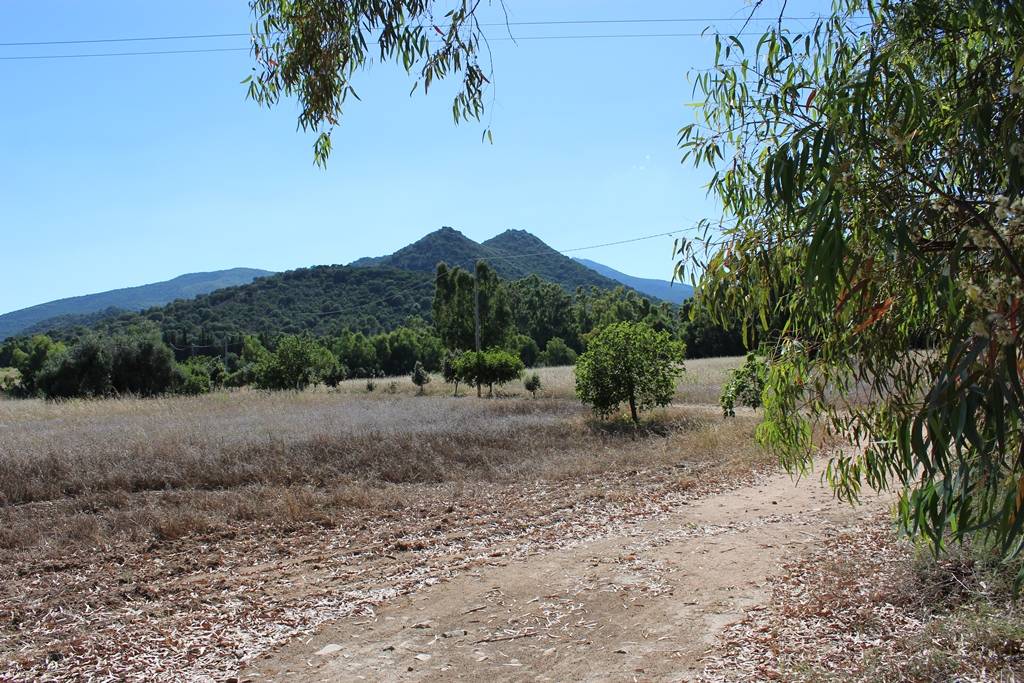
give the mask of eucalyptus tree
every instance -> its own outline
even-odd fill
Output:
[[[997,0],[839,0],[831,14],[798,34],[779,22],[752,45],[733,35],[717,39],[715,67],[694,78],[701,105],[695,122],[680,130],[684,158],[711,169],[710,192],[721,202],[723,217],[701,240],[680,243],[677,276],[700,270],[699,297],[723,322],[740,313],[748,329],[781,319],[780,330],[764,348],[769,364],[764,395],[765,420],[757,434],[794,471],[810,464],[816,424],[854,440],[861,448],[832,456],[825,475],[843,498],[856,499],[864,487],[901,489],[899,516],[906,531],[926,536],[939,550],[946,538],[977,537],[1011,556],[1020,551],[1024,521],[1024,359],[1021,342],[1024,283],[1024,99],[1024,3]]]
[[[374,61],[397,63],[416,78],[412,91],[422,90],[425,94],[436,81],[455,76],[462,82],[451,104],[454,121],[480,120],[488,78],[479,58],[487,46],[475,13],[480,0],[455,0],[451,2],[428,0],[250,0],[254,20],[252,27],[252,53],[256,64],[246,81],[249,97],[263,106],[277,105],[283,97],[294,97],[299,104],[298,127],[318,134],[313,150],[316,163],[325,165],[331,151],[331,131],[338,125],[349,98],[359,99],[354,84],[355,76]]]

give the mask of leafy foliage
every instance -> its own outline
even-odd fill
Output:
[[[246,79],[249,97],[264,106],[275,106],[282,97],[295,97],[300,105],[299,128],[319,133],[313,152],[317,164],[325,165],[331,150],[331,131],[340,120],[345,102],[351,97],[358,98],[351,82],[356,73],[371,63],[374,52],[380,61],[399,64],[408,72],[417,72],[416,89],[427,91],[434,82],[457,73],[463,82],[452,103],[453,120],[479,119],[483,109],[483,91],[488,80],[478,62],[482,32],[473,12],[477,3],[461,0],[439,20],[434,17],[434,0],[311,0],[299,3],[282,0],[250,0],[255,19],[252,29],[253,53],[257,66],[255,75]]]
[[[795,36],[780,25],[767,31],[751,51],[734,35],[718,41],[716,69],[697,77],[696,87],[705,103],[701,121],[680,131],[685,156],[714,169],[710,187],[725,209],[722,233],[704,244],[682,244],[681,270],[694,266],[704,271],[698,294],[720,321],[739,313],[745,327],[767,327],[774,315],[784,320],[768,347],[765,417],[758,436],[792,469],[806,469],[813,455],[812,428],[820,421],[833,433],[853,437],[862,448],[833,457],[826,474],[842,498],[856,498],[863,486],[901,488],[899,515],[906,532],[923,535],[939,549],[947,538],[977,536],[1012,557],[1024,541],[1024,354],[1022,350],[1024,265],[1024,4],[989,0],[844,0],[806,32]]]
[[[578,355],[575,350],[568,346],[562,338],[554,337],[549,339],[545,347],[544,351],[539,354],[538,359],[538,364],[547,367],[575,365]]]
[[[337,360],[328,348],[308,336],[288,335],[279,340],[275,351],[262,357],[256,370],[256,384],[260,389],[302,391],[309,385],[319,383],[337,371]]]
[[[494,385],[502,385],[517,379],[521,376],[524,367],[522,361],[517,357],[501,349],[491,349],[480,352],[464,352],[457,357],[454,362],[454,373],[458,379],[468,384],[476,384],[479,396],[482,385],[487,385],[489,389],[489,395],[493,396]]]
[[[442,341],[447,348],[461,349],[476,348],[476,326],[475,309],[479,309],[480,331],[480,346],[484,348],[504,345],[511,331],[511,315],[506,291],[498,275],[483,261],[477,263],[473,275],[459,268],[449,269],[445,263],[438,264],[435,279],[435,294],[432,309],[434,324]]]
[[[416,361],[411,374],[411,380],[419,389],[419,393],[423,393],[425,385],[432,381],[429,373],[420,361]]]
[[[579,357],[575,369],[577,394],[581,401],[591,406],[598,415],[606,417],[617,411],[621,403],[628,403],[633,423],[639,423],[639,412],[658,406],[668,405],[675,393],[676,381],[682,372],[685,347],[681,342],[672,340],[667,332],[655,330],[644,323],[621,322],[604,327],[591,340],[587,351]]]
[[[534,372],[524,380],[524,388],[532,394],[536,398],[536,392],[542,388],[542,384],[540,376],[535,372]]]
[[[756,409],[762,405],[762,395],[768,370],[766,363],[753,353],[749,353],[746,357],[744,364],[735,370],[730,371],[729,379],[723,387],[720,403],[725,417],[735,417],[735,406],[737,402],[741,405]]]

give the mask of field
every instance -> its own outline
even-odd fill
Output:
[[[269,590],[238,613],[231,598],[252,590],[251,584],[223,579],[215,604],[188,588],[211,573],[230,578],[241,568],[270,563],[273,585],[289,572],[274,563],[344,540],[345,549],[390,549],[385,560],[407,551],[456,552],[469,545],[542,535],[573,517],[603,519],[652,514],[667,494],[692,494],[713,489],[769,465],[766,456],[753,444],[751,416],[725,421],[712,401],[732,360],[693,361],[679,395],[692,403],[657,411],[639,432],[618,422],[599,423],[572,398],[571,368],[542,369],[543,389],[535,400],[518,386],[507,385],[494,400],[452,396],[437,377],[420,397],[408,379],[380,380],[372,393],[363,381],[348,381],[338,389],[297,393],[227,392],[191,398],[0,402],[0,547],[3,624],[0,656],[28,678],[47,668],[70,679],[103,662],[113,676],[149,670],[153,663],[126,643],[146,644],[156,633],[178,632],[183,639],[166,654],[165,666],[198,669],[236,666],[239,652],[196,658],[184,634],[196,620],[237,626],[240,619],[258,621],[296,598]],[[253,629],[250,647],[258,649],[285,636]]]
[[[981,669],[1013,674],[1019,664],[1020,623],[987,574],[951,565],[919,564],[916,551],[895,539],[879,498],[856,511],[835,501],[814,479],[795,489],[752,438],[758,417],[747,411],[725,420],[716,404],[722,381],[740,359],[691,360],[673,405],[653,413],[639,430],[622,421],[599,422],[573,398],[571,368],[541,369],[543,388],[534,399],[518,384],[505,386],[493,400],[433,380],[422,397],[407,378],[346,382],[336,390],[270,393],[245,390],[194,397],[62,402],[0,400],[0,680],[162,679],[197,680],[444,678],[444,671],[516,681],[521,669],[573,680],[598,670],[626,680],[641,668],[653,679],[747,680],[765,678],[819,680],[823,671],[846,671],[850,680],[871,680],[894,660],[916,662],[914,671],[958,675]],[[945,601],[945,616],[934,618],[935,601],[920,600],[956,580],[972,598]],[[848,636],[851,628],[877,640],[871,659]],[[906,658],[925,637],[941,643],[927,659]],[[808,584],[827,597],[807,603]],[[843,555],[843,547],[857,548],[856,565]],[[956,659],[967,647],[975,659]]]

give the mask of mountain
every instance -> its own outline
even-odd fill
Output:
[[[250,283],[257,278],[273,274],[269,271],[247,268],[235,268],[226,270],[185,274],[166,281],[57,300],[0,315],[0,340],[30,330],[72,324],[92,324],[96,313],[106,317],[117,312],[137,311],[165,304],[178,299],[189,299],[221,288]]]
[[[584,258],[576,258],[574,260],[604,276],[610,278],[649,296],[673,303],[678,304],[693,296],[693,287],[687,284],[662,280],[636,277],[625,274],[602,264]]]
[[[430,320],[436,264],[440,261],[472,269],[477,259],[485,259],[504,279],[518,279],[534,273],[573,292],[578,287],[595,287],[608,291],[622,284],[566,257],[526,231],[510,230],[479,244],[450,228],[442,228],[387,256],[361,259],[348,265],[324,265],[273,274],[252,281],[135,312],[108,311],[102,320],[74,315],[50,319],[34,328],[58,338],[75,338],[89,329],[108,334],[147,322],[158,325],[167,339],[177,347],[219,345],[228,339],[235,345],[242,334],[311,333],[330,336],[344,329],[374,334],[399,327],[414,316]]]
[[[481,243],[475,242],[453,228],[444,227],[387,256],[363,258],[348,264],[354,267],[386,266],[403,270],[433,274],[439,261],[471,270],[478,260],[485,260],[503,279],[517,279],[536,274],[543,279],[556,283],[571,291],[579,287],[595,286],[602,289],[611,289],[621,284],[557,252],[538,238],[523,230],[508,230]]]

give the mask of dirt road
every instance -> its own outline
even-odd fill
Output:
[[[500,560],[382,605],[372,616],[353,616],[324,626],[314,637],[297,639],[242,670],[239,680],[337,681],[342,680],[625,680],[693,680],[701,675],[703,658],[714,650],[721,627],[741,618],[743,609],[762,603],[777,566],[827,535],[860,523],[887,503],[874,497],[855,509],[835,501],[815,475],[797,484],[782,474],[755,485],[704,498],[608,537],[515,560]]]

